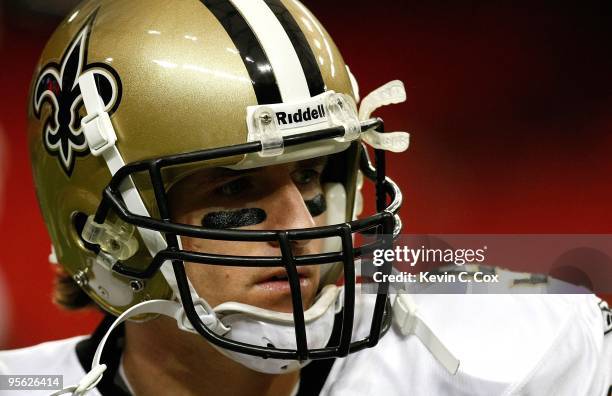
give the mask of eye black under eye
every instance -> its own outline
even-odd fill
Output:
[[[317,217],[323,213],[327,210],[327,206],[325,196],[322,194],[318,194],[313,198],[309,200],[305,200],[305,203],[308,210],[313,217]]]

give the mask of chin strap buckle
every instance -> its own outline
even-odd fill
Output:
[[[450,374],[455,375],[459,368],[460,362],[446,347],[423,320],[418,313],[418,307],[412,298],[407,294],[398,294],[393,305],[393,314],[395,324],[399,327],[401,334],[405,336],[416,335],[434,357]]]
[[[232,329],[224,325],[219,319],[211,306],[202,298],[198,298],[193,301],[197,313],[204,325],[216,334],[221,336],[226,334]],[[178,304],[175,312],[173,316],[179,329],[197,334],[198,332],[193,327],[192,323],[187,317],[184,308],[181,304]]]
[[[105,364],[98,364],[91,369],[84,377],[82,377],[78,384],[63,389],[53,393],[48,396],[57,396],[67,394],[74,396],[81,396],[85,395],[90,391],[96,387],[98,383],[102,380],[104,371],[108,368]]]
[[[117,137],[109,115],[106,111],[104,104],[98,93],[94,77],[94,72],[90,71],[79,77],[79,85],[87,113],[81,122],[83,132],[92,155],[96,156],[100,156],[107,150],[115,145]]]
[[[101,364],[94,367],[82,378],[74,391],[74,395],[82,395],[92,389],[102,380],[103,374],[107,367],[105,364]]]
[[[109,148],[114,146],[116,141],[116,135],[109,116],[107,112],[102,112],[100,113],[88,115],[82,119],[82,125],[84,134],[92,155],[99,156]]]

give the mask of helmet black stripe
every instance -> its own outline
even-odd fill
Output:
[[[306,78],[310,95],[315,96],[325,91],[325,84],[320,70],[313,52],[304,34],[291,14],[280,0],[264,0],[279,21],[289,38],[296,52]]]
[[[258,104],[270,104],[283,102],[271,64],[265,52],[254,33],[240,13],[229,0],[200,0],[215,16],[223,26],[238,50],[252,82]]]

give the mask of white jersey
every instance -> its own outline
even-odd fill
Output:
[[[402,336],[395,326],[375,347],[339,360],[334,364],[321,395],[446,395],[485,396],[504,395],[609,396],[612,389],[612,318],[606,305],[593,295],[448,295],[413,295],[422,317],[440,340],[460,361],[459,371],[453,376],[434,358],[416,336]]]
[[[456,375],[449,374],[429,352],[416,336],[404,336],[394,327],[382,338],[377,346],[335,361],[321,391],[321,395],[428,395],[456,395],[485,396],[503,395],[608,396],[612,385],[612,317],[604,304],[592,295],[414,295],[420,314],[441,341],[462,362]],[[64,386],[75,384],[85,375],[74,348],[85,337],[76,337],[65,340],[50,342],[19,350],[0,352],[0,374],[60,374],[64,376]],[[1,395],[13,396],[47,394],[51,392],[0,391]],[[371,304],[374,296],[361,295],[357,304]],[[101,394],[97,389],[88,394],[97,396]],[[365,328],[370,325],[365,321],[358,324]]]
[[[31,347],[9,351],[0,351],[0,375],[22,375],[26,376],[63,375],[63,388],[78,383],[86,373],[79,361],[76,351],[76,344],[88,337],[86,336],[79,336],[63,340],[47,342]],[[56,391],[10,390],[0,390],[0,395],[12,396],[39,395],[48,395]],[[95,388],[87,395],[96,396],[102,396]]]

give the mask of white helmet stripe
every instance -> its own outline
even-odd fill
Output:
[[[311,97],[306,78],[296,51],[282,25],[266,3],[262,0],[230,0],[250,26],[267,56],[275,76],[283,102],[290,102],[301,101]]]

